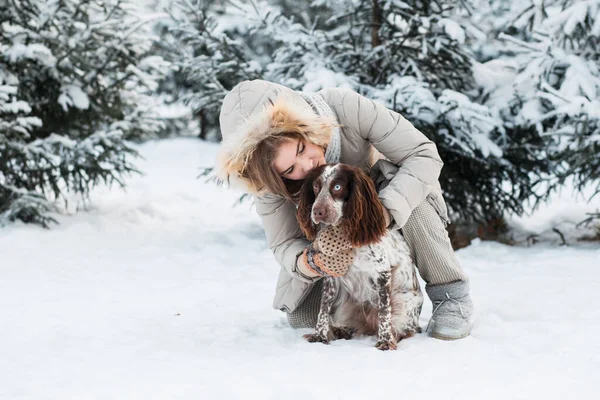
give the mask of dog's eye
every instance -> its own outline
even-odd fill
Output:
[[[319,186],[317,181],[316,181],[314,182],[313,183],[313,189],[316,193],[319,189]]]
[[[341,185],[339,184],[335,184],[337,185],[334,185],[333,189],[334,191],[338,191],[341,190]]]

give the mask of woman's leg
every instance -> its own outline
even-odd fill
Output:
[[[403,234],[414,255],[416,264],[421,276],[426,283],[426,291],[433,304],[433,314],[428,329],[431,335],[438,338],[450,340],[462,338],[469,334],[472,324],[472,314],[473,306],[469,293],[468,278],[462,269],[456,257],[443,222],[433,206],[426,200],[414,209],[406,224],[402,229]]]
[[[293,328],[315,328],[319,312],[322,292],[322,279],[315,282],[311,291],[299,306],[292,312],[287,314],[288,321]]]

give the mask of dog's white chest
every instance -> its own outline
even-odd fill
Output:
[[[385,270],[394,269],[394,273],[407,274],[412,274],[412,269],[414,266],[411,260],[410,251],[402,235],[397,231],[389,231],[379,243],[361,247],[356,249],[356,257],[353,264],[345,275],[339,278],[339,282],[346,292],[359,302],[372,302],[377,300],[378,295],[375,288],[375,284],[380,272]]]

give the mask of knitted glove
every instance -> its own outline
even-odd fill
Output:
[[[350,242],[340,226],[330,226],[320,232],[316,240],[306,248],[302,255],[300,260],[305,268],[313,273],[321,276],[336,277],[343,276],[348,270],[354,261],[355,254]]]

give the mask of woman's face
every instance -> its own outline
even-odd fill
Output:
[[[325,164],[324,151],[322,147],[311,143],[306,143],[296,139],[291,139],[282,143],[277,150],[274,162],[275,171],[279,173],[281,177],[292,180],[300,180],[305,178],[310,171],[320,165]]]

